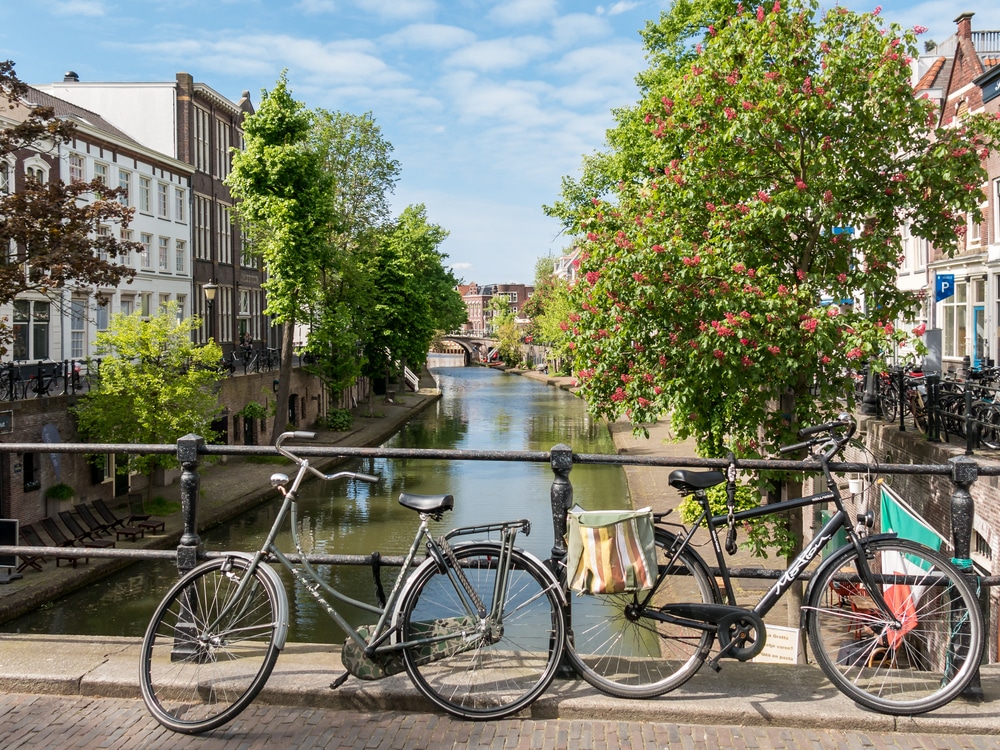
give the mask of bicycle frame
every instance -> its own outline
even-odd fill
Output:
[[[369,478],[349,471],[327,476],[311,466],[308,460],[290,454],[279,445],[278,451],[298,463],[298,470],[287,491],[282,485],[288,478],[281,474],[272,475],[272,483],[283,493],[283,501],[265,541],[258,550],[244,557],[249,559],[249,565],[232,599],[238,601],[256,569],[272,558],[282,565],[313,597],[331,619],[371,657],[433,644],[462,636],[454,634],[431,636],[405,641],[399,637],[398,606],[402,599],[420,546],[424,544],[433,560],[444,570],[459,596],[468,616],[480,622],[492,611],[500,618],[493,625],[502,626],[503,601],[506,596],[515,538],[520,529],[530,533],[530,522],[525,520],[454,529],[443,537],[443,542],[434,539],[429,529],[432,513],[419,513],[420,521],[416,534],[384,605],[378,606],[349,597],[323,581],[305,556],[297,531],[297,497],[299,488],[307,473],[313,473],[327,480],[343,476]],[[488,609],[477,604],[468,593],[471,588],[460,567],[447,565],[447,540],[460,535],[500,532],[497,566],[502,573],[498,578]],[[326,596],[379,617],[367,638],[346,620]],[[276,546],[275,539],[290,514],[291,534],[300,559],[297,565]],[[211,625],[212,629],[230,613],[226,606]],[[279,642],[283,643],[288,622],[283,622]]]

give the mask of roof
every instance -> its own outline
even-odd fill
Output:
[[[98,131],[117,139],[126,141],[139,147],[143,147],[130,136],[96,113],[74,104],[29,86],[29,90],[25,103],[31,106],[38,106],[51,108],[56,117],[78,121],[88,125]]]

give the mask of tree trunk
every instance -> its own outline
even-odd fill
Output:
[[[292,372],[294,321],[288,321],[283,325],[282,336],[281,355],[278,378],[278,388],[276,396],[276,406],[274,422],[269,444],[274,445],[279,437],[286,429],[288,422],[288,407]]]

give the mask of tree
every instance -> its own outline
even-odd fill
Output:
[[[363,370],[362,345],[369,337],[374,290],[370,276],[362,266],[392,218],[388,199],[398,177],[400,164],[391,158],[392,146],[383,137],[372,116],[317,110],[315,114],[312,136],[324,161],[323,167],[331,183],[331,210],[328,265],[320,269],[320,289],[310,309],[310,327],[306,351],[313,355],[311,369],[321,377],[330,390],[336,392],[351,384]]]
[[[244,121],[245,150],[233,150],[233,168],[226,182],[237,202],[236,212],[250,239],[250,250],[262,257],[267,277],[263,286],[267,294],[266,313],[283,326],[279,386],[276,397],[279,416],[288,400],[292,366],[293,331],[296,322],[308,320],[308,306],[316,297],[322,269],[329,267],[330,181],[323,167],[323,157],[311,140],[312,117],[302,103],[293,99],[287,85],[286,73],[282,73],[274,89],[262,92],[260,107]],[[278,417],[270,439],[273,444],[287,425]]]
[[[44,183],[29,175],[20,190],[16,190],[13,171],[8,169],[5,158],[27,151],[55,153],[58,144],[68,142],[76,130],[71,121],[54,117],[53,109],[25,105],[30,89],[16,77],[12,61],[0,62],[0,97],[6,99],[10,127],[0,128],[0,158],[8,191],[0,190],[0,246],[10,250],[0,255],[0,304],[8,303],[24,292],[38,293],[58,302],[63,288],[71,286],[75,289],[97,286],[114,286],[135,276],[135,271],[116,260],[134,250],[141,250],[141,244],[116,239],[114,232],[98,233],[99,228],[117,225],[126,230],[134,212],[115,199],[122,193],[119,189],[111,189],[100,181],[64,183],[56,177]],[[11,334],[7,321],[0,323],[0,353],[4,353]]]
[[[542,257],[536,264],[534,291],[520,312],[530,320],[526,332],[531,338],[532,342],[547,348],[547,356],[552,372],[563,372],[565,364],[570,361],[572,352],[569,347],[571,340],[568,334],[569,325],[577,316],[569,294],[569,285],[567,280],[553,276],[554,262],[551,257]]]
[[[520,344],[521,340],[521,333],[516,321],[515,311],[511,308],[507,296],[497,295],[491,298],[487,306],[487,310],[490,314],[489,323],[489,335],[497,341],[497,352],[502,362],[508,366],[516,366],[521,360]]]
[[[580,319],[571,321],[577,373],[591,410],[610,418],[627,415],[636,427],[670,413],[679,436],[694,435],[703,454],[756,456],[788,438],[789,430],[836,413],[850,388],[846,373],[862,359],[878,357],[899,335],[892,323],[913,313],[916,298],[895,286],[902,226],[947,252],[964,230],[966,213],[979,218],[985,174],[979,161],[1000,137],[998,122],[971,116],[956,127],[938,128],[932,103],[911,95],[909,59],[915,52],[915,33],[884,25],[875,14],[856,14],[839,7],[818,18],[816,2],[793,0],[749,9],[713,2],[685,3],[643,32],[652,66],[639,77],[643,96],[635,107],[618,112],[608,152],[588,161],[586,174],[548,211],[564,216],[581,238],[580,280],[571,291]],[[617,187],[583,201],[583,186],[612,185]],[[864,305],[827,305],[831,301],[861,299]],[[696,27],[701,42],[689,45]],[[833,231],[856,227],[855,235]]]
[[[368,261],[367,268],[374,285],[373,325],[370,339],[365,345],[366,373],[374,377],[380,377],[391,371],[396,361],[422,367],[437,330],[452,331],[466,320],[466,308],[456,289],[459,281],[444,266],[445,255],[437,249],[449,234],[439,225],[429,223],[423,204],[405,208],[391,231],[386,234]]]
[[[107,330],[97,333],[95,353],[103,358],[96,387],[80,397],[79,403],[70,409],[77,419],[79,433],[90,442],[133,444],[154,444],[171,443],[190,432],[212,438],[211,424],[221,410],[216,389],[222,377],[217,365],[221,357],[221,348],[213,342],[203,345],[193,344],[192,333],[202,324],[198,318],[180,319],[177,303],[172,301],[147,320],[139,310],[131,315],[114,314]],[[149,474],[155,469],[175,466],[178,462],[174,454],[158,455],[130,455],[128,465],[116,468],[121,472],[130,471]]]

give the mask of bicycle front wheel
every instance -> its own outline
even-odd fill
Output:
[[[717,601],[716,589],[700,559],[686,549],[678,555],[644,608],[639,603],[648,592],[635,594],[573,595],[571,599],[571,631],[567,646],[567,655],[575,670],[589,683],[603,692],[617,697],[644,698],[657,696],[677,688],[697,672],[710,650],[714,636],[708,630],[657,619],[658,612],[664,605],[683,603],[712,603]],[[672,535],[657,530],[656,541],[658,563],[662,571],[672,558],[671,549],[680,542]]]
[[[499,545],[474,543],[453,548],[456,560],[475,597],[469,595],[451,561],[443,568],[431,560],[420,568],[400,607],[403,640],[414,645],[403,652],[406,669],[415,687],[436,705],[456,717],[471,719],[493,719],[510,715],[530,705],[549,685],[557,672],[565,638],[562,603],[559,584],[549,571],[535,559],[515,549],[509,571],[499,567]],[[475,598],[486,607],[486,618],[478,617]]]
[[[160,724],[176,732],[194,734],[218,727],[234,718],[255,698],[271,673],[279,652],[275,641],[279,625],[279,593],[271,579],[258,568],[248,579],[247,562],[239,558],[223,558],[200,565],[178,581],[157,608],[142,642],[140,680],[142,695],[148,709]]]
[[[942,554],[909,540],[889,538],[863,542],[867,562],[891,611],[882,611],[859,579],[857,551],[846,547],[813,583],[807,603],[807,627],[814,658],[835,686],[865,708],[892,715],[915,715],[939,708],[961,693],[973,678],[980,661],[984,644],[984,625],[976,594],[964,575]]]

